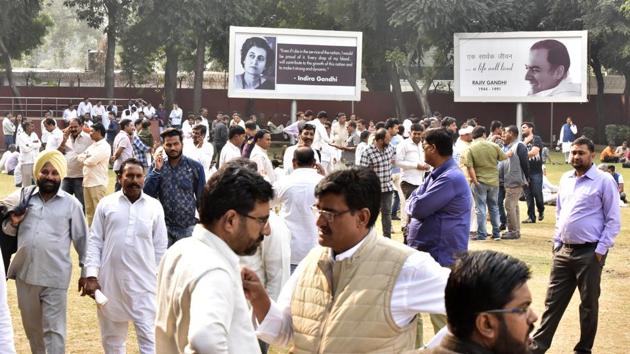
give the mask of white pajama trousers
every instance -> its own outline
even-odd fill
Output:
[[[129,321],[120,322],[112,321],[104,316],[99,309],[97,312],[98,316],[101,334],[102,342],[105,354],[122,354],[126,353],[126,343]],[[144,354],[155,354],[155,342],[154,323],[155,317],[147,318],[142,321],[133,321],[136,333],[139,349],[139,353]]]

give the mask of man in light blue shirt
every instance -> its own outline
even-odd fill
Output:
[[[580,293],[580,339],[574,348],[574,353],[591,353],[597,329],[601,274],[608,251],[613,246],[615,237],[620,232],[620,211],[618,203],[619,195],[615,182],[610,174],[597,169],[593,162],[595,156],[593,141],[581,136],[571,144],[570,161],[575,170],[565,173],[561,178],[557,200],[555,233],[553,239],[553,261],[544,311],[540,327],[533,336],[532,353],[544,353],[550,346],[555,332],[565,310],[577,286]]]

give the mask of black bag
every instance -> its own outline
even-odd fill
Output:
[[[25,212],[36,187],[37,186],[30,186],[23,188],[22,187],[19,204],[14,209],[10,209],[3,205],[0,205],[0,248],[3,260],[5,273],[7,274],[8,269],[12,255],[17,252],[17,236],[11,236],[4,234],[1,225],[3,225],[5,220],[9,217],[9,212],[19,212],[17,213]]]

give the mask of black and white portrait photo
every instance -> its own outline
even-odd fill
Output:
[[[250,37],[245,39],[240,47],[240,56],[236,54],[235,58],[239,59],[239,65],[235,65],[234,88],[244,90],[275,90],[275,57],[276,37]]]

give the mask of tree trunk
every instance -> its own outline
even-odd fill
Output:
[[[417,84],[417,80],[411,73],[408,67],[403,68],[407,80],[411,86],[418,101],[418,103],[423,112],[427,117],[431,115],[431,110],[429,101],[428,96],[428,89],[432,81],[433,80],[426,80],[422,88]]]
[[[628,121],[627,122],[626,124],[630,125],[630,67],[626,67],[624,71],[625,82],[624,99],[624,111]]]
[[[603,110],[604,102],[604,90],[605,86],[602,71],[602,66],[596,52],[592,52],[590,56],[590,64],[594,72],[596,78],[597,84],[596,112],[597,132],[596,136],[599,143],[605,143],[604,132],[604,114]]]
[[[22,111],[21,94],[14,80],[12,68],[12,63],[10,55],[1,37],[0,38],[0,59],[3,63],[5,70],[5,75],[7,79],[10,88],[14,96],[14,97],[18,98],[17,103],[18,101],[18,109]]]
[[[392,92],[394,96],[395,102],[396,114],[399,119],[405,119],[407,116],[406,108],[405,107],[400,82],[400,78],[396,69],[395,65],[392,63],[388,63],[387,68],[392,89]]]
[[[193,102],[193,111],[198,113],[202,105],[203,76],[205,67],[205,54],[206,44],[205,40],[206,36],[204,32],[200,31],[197,38],[196,59],[194,74]]]
[[[166,56],[165,73],[164,85],[165,105],[166,109],[171,109],[172,105],[175,100],[177,85],[178,61],[178,52],[177,47],[173,44],[169,44],[166,48],[165,52]]]
[[[108,26],[106,31],[107,33],[107,47],[105,63],[105,94],[106,98],[114,98],[115,76],[115,54],[116,44],[117,28],[118,18],[117,20],[118,13],[116,7],[108,7]]]

